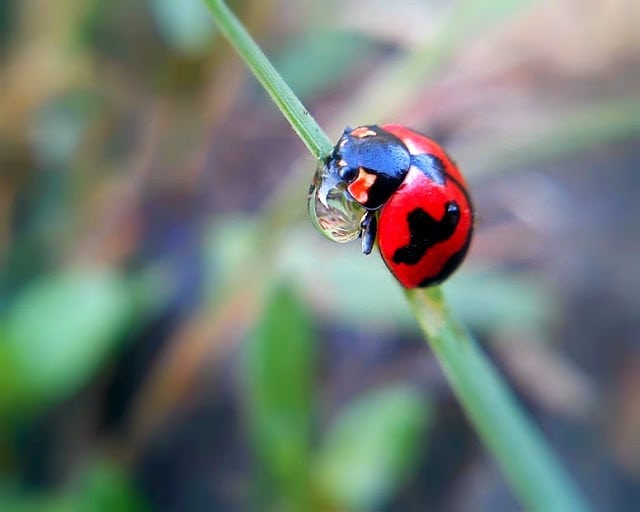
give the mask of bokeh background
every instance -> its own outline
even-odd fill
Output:
[[[305,214],[306,192],[316,163],[215,28],[201,0],[2,0],[0,8],[0,507],[1,511],[394,510],[497,511],[519,509],[500,472],[471,429],[408,311],[401,292],[377,256],[362,257],[358,243],[337,246],[314,232]],[[588,1],[246,0],[229,3],[325,130],[336,140],[345,125],[398,121],[430,134],[445,146],[468,176],[479,215],[477,233],[466,265],[444,288],[453,307],[494,360],[597,510],[637,510],[640,497],[640,5],[636,0]]]

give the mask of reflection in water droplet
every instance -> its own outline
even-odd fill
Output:
[[[326,165],[319,164],[317,168],[309,191],[308,202],[309,213],[313,224],[321,233],[331,240],[342,243],[352,241],[360,235],[360,222],[365,210],[351,198],[346,190],[346,184],[334,173],[330,172]]]

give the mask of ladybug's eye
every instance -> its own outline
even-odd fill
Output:
[[[357,174],[357,169],[351,167],[345,166],[341,167],[340,166],[338,173],[341,179],[347,182],[351,182],[352,181],[356,178]]]

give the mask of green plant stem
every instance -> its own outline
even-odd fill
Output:
[[[439,288],[406,291],[406,295],[415,316],[471,422],[499,463],[516,494],[529,511],[580,511],[589,509],[536,428],[528,419],[499,375],[467,332],[457,324],[448,311]],[[228,8],[220,0],[206,0],[220,28],[265,88],[314,156],[319,159],[330,153],[331,145],[329,140]]]
[[[332,151],[332,144],[325,133],[319,127],[313,118],[279,74],[239,21],[222,0],[205,0],[222,32],[251,70],[312,154],[319,160],[325,158]]]
[[[539,431],[528,419],[504,381],[467,331],[457,323],[447,309],[440,288],[409,290],[405,292],[417,320],[423,332],[471,422],[489,449],[495,457],[516,494],[529,511],[577,511],[590,509],[580,495],[575,491],[571,482],[547,446]]]

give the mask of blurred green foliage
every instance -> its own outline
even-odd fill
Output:
[[[211,46],[215,32],[214,23],[202,0],[183,0],[179,3],[175,0],[148,0],[149,7],[164,40],[175,51],[189,55],[197,55]]]
[[[401,386],[392,386],[360,397],[329,424],[323,433],[314,431],[313,420],[317,413],[318,398],[315,394],[315,357],[317,341],[309,312],[288,286],[278,285],[269,292],[264,310],[251,341],[246,347],[246,404],[250,433],[260,465],[261,481],[256,508],[266,507],[270,502],[275,510],[324,510],[328,507],[353,511],[376,510],[388,501],[409,470],[414,466],[421,446],[427,442],[426,430],[430,417],[430,404],[414,390]]]
[[[402,483],[407,475],[416,465],[419,455],[428,443],[428,427],[431,420],[430,402],[410,388],[402,386],[390,386],[382,390],[371,392],[357,400],[331,423],[320,446],[314,470],[317,484],[328,499],[346,510],[377,510],[388,501]]]
[[[0,345],[0,416],[37,409],[64,398],[87,382],[103,364],[131,320],[135,306],[130,286],[122,278],[107,272],[86,271],[82,272],[69,272],[43,277],[25,288],[8,308],[2,322]]]
[[[362,258],[358,244],[333,246],[305,226],[295,226],[268,242],[274,252],[268,263],[272,273],[290,279],[299,293],[303,294],[327,316],[355,329],[376,331],[394,329],[417,332],[415,321],[406,306],[406,300],[390,274],[375,257]],[[546,328],[552,321],[556,306],[548,282],[533,282],[525,277],[518,277],[494,270],[470,271],[463,269],[449,281],[446,290],[453,309],[475,330],[482,332],[492,331],[498,325],[506,329],[519,326],[528,329]],[[253,270],[257,265],[254,248],[261,245],[261,218],[229,216],[217,220],[209,227],[205,251],[208,268],[212,269],[208,288],[213,292],[251,280],[269,278]],[[365,295],[361,290],[370,290]]]
[[[273,498],[289,500],[288,510],[309,510],[310,495],[309,478],[313,400],[313,387],[315,351],[310,314],[294,295],[285,288],[278,287],[271,293],[252,339],[246,348],[246,386],[248,423],[251,435],[264,477],[263,490],[274,494]]]
[[[273,63],[278,71],[300,99],[304,101],[344,81],[358,62],[366,62],[375,51],[375,41],[366,40],[352,33],[335,31],[329,32],[310,31],[300,35],[299,39],[296,44],[285,47],[279,54]]]
[[[127,475],[119,468],[111,464],[100,461],[96,461],[92,466],[84,468],[82,474],[65,489],[54,493],[25,495],[19,491],[16,485],[13,489],[8,483],[0,487],[0,509],[13,512],[75,512],[83,510],[99,512],[143,512],[148,509],[143,500],[133,488]]]

